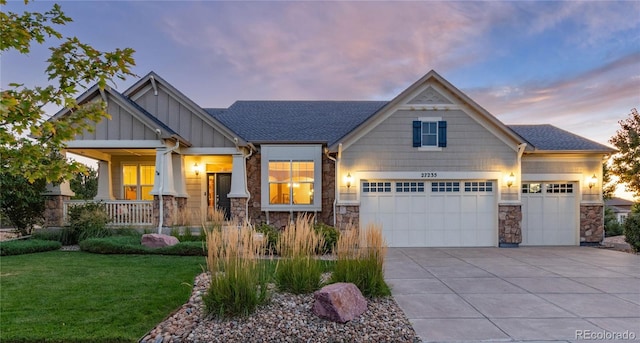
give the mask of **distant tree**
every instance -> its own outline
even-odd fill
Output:
[[[622,234],[623,228],[621,224],[618,220],[616,215],[611,208],[607,207],[605,209],[604,223],[605,229],[605,235],[608,237],[613,236],[617,236]]]
[[[97,195],[98,179],[98,175],[96,170],[92,168],[89,168],[86,173],[82,172],[77,172],[74,177],[74,178],[70,180],[70,188],[75,194],[72,199],[88,200],[93,199]]]
[[[613,198],[616,187],[616,183],[612,180],[611,175],[610,167],[608,165],[608,160],[603,162],[602,169],[603,167],[603,189],[602,187],[603,197],[605,200]]]
[[[618,176],[620,182],[625,183],[628,190],[632,192],[637,196],[640,196],[640,115],[637,109],[633,108],[627,119],[619,121],[621,127],[610,140],[610,143],[614,145],[619,151],[613,158],[611,168],[612,174]]]
[[[46,183],[44,179],[39,179],[31,182],[23,176],[10,174],[3,170],[0,173],[0,211],[22,235],[30,235],[35,225],[41,225],[44,221],[43,215],[45,208],[45,201],[42,194],[46,189]]]
[[[135,51],[129,48],[106,52],[99,51],[75,37],[65,37],[53,27],[67,24],[73,20],[64,14],[57,3],[50,10],[43,13],[26,11],[18,13],[2,10],[0,14],[0,53],[15,51],[25,55],[30,52],[32,43],[42,44],[49,39],[63,41],[58,47],[50,47],[51,53],[45,73],[48,77],[50,85],[30,88],[18,83],[10,83],[8,89],[2,89],[0,108],[0,167],[5,174],[16,177],[22,176],[32,183],[42,179],[49,183],[72,178],[74,173],[87,169],[82,163],[49,157],[60,155],[66,146],[66,142],[85,130],[92,130],[95,122],[109,117],[102,102],[92,102],[83,106],[77,104],[75,99],[80,91],[87,85],[97,83],[101,89],[115,78],[122,79],[133,74],[129,68],[135,64],[132,56]],[[58,120],[48,121],[42,107],[51,104],[68,109],[68,114]],[[7,0],[0,0],[0,6],[6,5]],[[30,2],[25,0],[25,7]]]

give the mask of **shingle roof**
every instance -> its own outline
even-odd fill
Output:
[[[548,124],[541,125],[509,125],[507,126],[523,138],[537,150],[552,151],[604,151],[611,152],[615,150],[603,145]]]
[[[388,103],[384,101],[237,101],[226,110],[218,109],[204,109],[210,114],[247,141],[260,143],[277,142],[313,143],[325,142],[329,145],[333,144],[358,126]]]

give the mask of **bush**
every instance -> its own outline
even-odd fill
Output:
[[[266,264],[258,262],[257,256],[263,252],[265,240],[254,240],[255,231],[246,226],[238,230],[234,229],[223,229],[224,212],[210,228],[206,232],[207,254],[207,266],[211,275],[211,282],[209,288],[202,298],[205,305],[205,312],[219,318],[224,318],[250,315],[259,305],[268,301],[269,294],[267,284],[269,279]]]
[[[34,231],[30,238],[35,239],[52,241],[56,241],[61,242],[62,230],[44,229],[41,229]]]
[[[170,235],[175,237],[181,242],[201,242],[205,240],[205,234],[201,228],[200,235],[193,235],[190,227],[183,227],[182,230],[177,227],[173,227],[171,231]]]
[[[383,263],[386,252],[386,244],[384,241],[381,228],[379,226],[369,225],[363,233],[363,242],[361,243],[357,230],[347,230],[341,234],[336,247],[337,255],[337,259],[331,281],[332,283],[339,282],[344,282],[353,283],[359,288],[363,295],[369,298],[387,296],[391,294],[390,290],[384,279]]]
[[[621,235],[623,230],[623,226],[619,223],[617,218],[614,212],[609,208],[605,208],[605,215],[604,219],[605,223],[605,236],[609,237]]]
[[[40,252],[50,251],[55,250],[59,250],[61,246],[60,242],[47,240],[31,239],[26,239],[22,240],[17,240],[0,242],[0,256],[5,256],[26,254]]]
[[[318,254],[328,254],[332,253],[335,248],[337,242],[339,237],[339,230],[334,227],[328,225],[323,223],[318,223],[314,225],[314,230],[318,233],[323,237],[324,243],[317,251]]]
[[[273,226],[265,223],[256,226],[255,231],[262,234],[267,237],[267,241],[265,246],[265,250],[267,254],[275,254],[277,251],[277,247],[280,235],[280,230]]]
[[[103,203],[88,202],[87,203],[70,207],[68,211],[70,226],[63,229],[61,239],[62,243],[67,245],[71,244],[75,244],[88,238],[95,238],[112,236],[112,232],[106,226],[110,219]]]
[[[4,217],[8,218],[12,225],[19,230],[22,236],[26,236],[31,234],[35,226],[44,223],[45,198],[41,195],[46,189],[46,181],[41,179],[31,182],[23,176],[19,175],[13,175],[5,171],[4,165],[0,172],[0,211]]]
[[[140,236],[114,236],[103,238],[91,238],[84,240],[79,243],[81,250],[92,253],[103,254],[143,254],[191,256],[205,256],[205,250],[202,242],[182,242],[170,247],[155,248],[151,248],[141,245]]]
[[[635,252],[640,252],[640,213],[634,213],[632,212],[626,219],[623,225],[624,233],[626,242],[630,244],[632,248]]]

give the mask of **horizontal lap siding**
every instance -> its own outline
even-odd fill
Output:
[[[458,110],[444,111],[408,111],[402,110],[396,112],[374,129],[344,151],[342,162],[343,168],[366,171],[404,171],[427,167],[431,170],[452,171],[503,171],[515,166],[516,152],[462,111]],[[421,117],[440,117],[447,122],[447,135],[448,145],[440,151],[420,151],[412,146],[412,122]]]

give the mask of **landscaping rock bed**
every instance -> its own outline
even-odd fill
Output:
[[[387,297],[369,300],[367,310],[360,316],[344,324],[336,323],[319,318],[312,311],[314,300],[313,294],[299,295],[274,292],[269,304],[261,307],[249,317],[227,320],[220,320],[203,317],[204,309],[202,297],[209,285],[209,274],[203,273],[195,278],[192,294],[188,302],[172,315],[153,329],[140,341],[144,343],[178,342],[339,342],[421,342],[404,314],[392,297]]]

